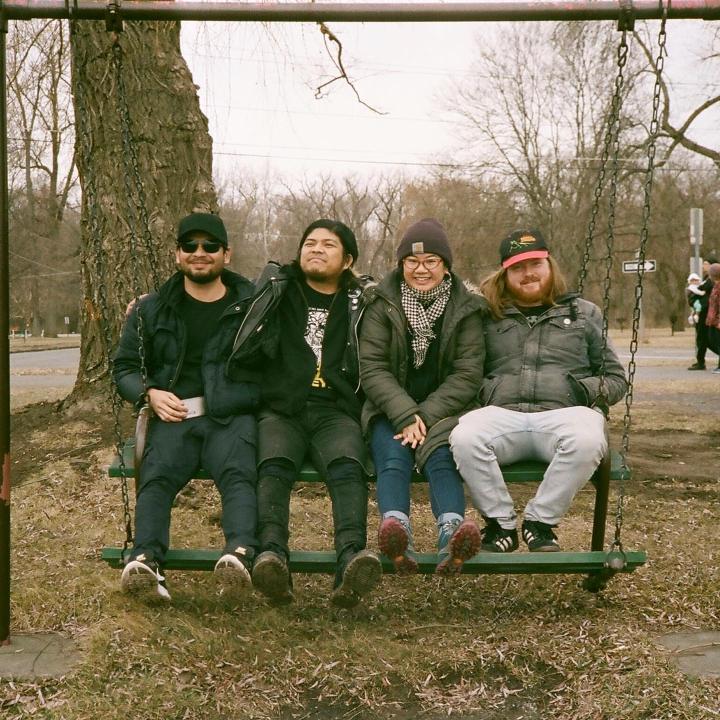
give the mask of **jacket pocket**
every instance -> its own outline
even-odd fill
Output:
[[[586,406],[586,407],[590,405],[590,399],[586,388],[572,373],[568,373],[567,376],[569,384],[571,388],[573,399],[576,401],[577,405]]]

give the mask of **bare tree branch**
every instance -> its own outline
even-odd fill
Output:
[[[671,98],[665,79],[661,77],[660,83],[663,102],[661,126],[663,134],[672,141],[664,152],[664,157],[655,164],[659,167],[667,163],[674,150],[679,146],[713,161],[716,165],[720,166],[720,151],[716,150],[689,138],[687,134],[693,124],[703,112],[720,103],[720,94],[710,98],[692,110],[683,123],[678,128],[670,122]],[[636,31],[634,36],[651,67],[653,73],[657,75],[657,62],[650,49]]]
[[[374,108],[363,100],[354,84],[348,75],[343,63],[342,57],[343,47],[339,39],[324,22],[318,22],[323,39],[328,55],[340,74],[335,77],[318,86],[315,91],[315,98],[320,99],[323,95],[323,89],[340,80],[344,80],[354,93],[359,103],[375,113],[381,115],[386,115],[387,113]],[[338,49],[334,55],[328,43],[329,41],[335,44]]]

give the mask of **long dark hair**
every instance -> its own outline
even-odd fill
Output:
[[[338,236],[342,244],[346,254],[350,255],[353,259],[353,265],[357,258],[358,254],[356,237],[351,229],[346,225],[340,221],[332,219],[322,218],[313,222],[306,228],[302,234],[298,250],[298,255],[306,239],[312,231],[319,228],[328,230]]]

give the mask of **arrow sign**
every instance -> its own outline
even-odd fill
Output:
[[[640,263],[636,261],[623,261],[622,273],[637,273],[639,269]],[[644,272],[655,272],[657,264],[656,260],[644,260]]]

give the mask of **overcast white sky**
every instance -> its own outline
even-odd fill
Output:
[[[453,80],[467,75],[481,39],[502,31],[501,25],[486,23],[331,23],[331,28],[342,39],[345,65],[364,101],[386,114],[380,116],[360,104],[350,88],[340,81],[327,88],[322,99],[315,99],[315,87],[330,77],[332,67],[315,24],[279,23],[264,27],[256,23],[184,23],[182,34],[183,53],[200,88],[201,105],[209,120],[214,143],[216,173],[220,177],[252,172],[296,179],[329,172],[339,175],[402,171],[409,173],[419,172],[439,158],[452,163],[453,126],[445,120],[438,99]],[[718,93],[720,79],[698,75],[699,37],[705,24],[701,21],[672,21],[668,27],[669,56],[665,66],[675,85],[677,109],[695,106],[699,99]],[[720,119],[717,112],[705,118],[699,131],[706,139],[716,132]]]

